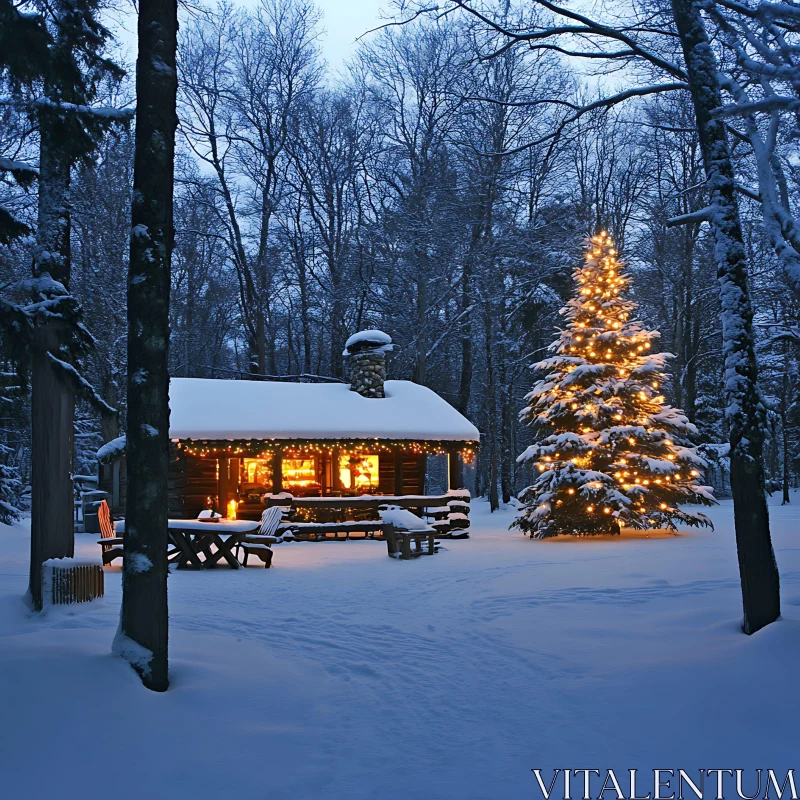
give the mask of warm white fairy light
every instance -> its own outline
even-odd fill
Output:
[[[668,502],[680,486],[684,500],[692,494],[692,484],[701,473],[685,465],[686,451],[675,449],[674,440],[665,437],[664,394],[656,394],[661,384],[654,374],[661,364],[648,354],[652,336],[631,313],[635,307],[622,294],[630,283],[609,234],[604,230],[593,238],[584,264],[576,270],[576,294],[565,311],[570,324],[562,336],[558,352],[568,357],[558,366],[562,373],[549,376],[550,387],[535,410],[536,418],[549,419],[557,432],[576,434],[580,438],[572,443],[562,459],[553,449],[541,450],[535,458],[543,493],[548,493],[541,513],[577,516],[592,515],[595,521],[585,523],[595,531],[609,525],[600,521],[605,515],[636,524],[671,524],[671,518],[692,518],[677,508],[677,502]],[[577,381],[570,374],[586,364],[601,368],[608,366],[608,372],[577,373]],[[607,474],[608,483],[587,479],[584,471]],[[629,501],[619,499],[619,492],[627,492]],[[544,397],[557,400],[547,408]],[[568,387],[560,383],[570,375]]]

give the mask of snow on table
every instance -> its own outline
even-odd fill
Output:
[[[782,583],[783,619],[749,638],[740,632],[741,602],[730,500],[708,511],[718,529],[680,537],[536,542],[508,530],[513,510],[490,514],[484,500],[473,500],[471,539],[449,544],[447,558],[419,558],[399,570],[380,541],[330,545],[292,543],[281,547],[277,569],[172,573],[169,578],[171,690],[159,696],[144,690],[130,667],[109,653],[120,618],[120,567],[105,570],[106,597],[87,605],[33,616],[21,600],[28,582],[29,523],[0,528],[0,680],[8,689],[3,703],[0,748],[3,797],[138,800],[154,793],[172,800],[291,798],[295,800],[434,800],[542,797],[530,769],[541,768],[548,784],[554,768],[645,769],[752,768],[797,769],[797,663],[800,656],[800,493],[792,492],[792,505],[782,507],[776,494],[769,507]],[[96,534],[76,535],[76,558],[96,555]],[[98,757],[98,742],[125,743],[126,760]],[[754,794],[755,775],[746,771],[744,793]],[[725,774],[725,798],[737,795]]]
[[[250,532],[259,528],[261,523],[254,521],[221,519],[215,522],[205,522],[195,519],[168,519],[168,525],[170,529],[198,532],[211,532],[221,535]],[[125,519],[114,522],[115,531],[125,533]]]

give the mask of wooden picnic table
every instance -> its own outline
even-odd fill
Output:
[[[169,555],[169,562],[176,564],[178,568],[193,566],[197,568],[210,568],[224,558],[231,568],[238,569],[241,565],[232,552],[239,542],[248,535],[258,531],[261,523],[252,521],[220,519],[215,522],[205,522],[200,520],[168,519],[168,527],[170,542],[175,548]],[[115,522],[115,529],[124,535],[125,521]]]

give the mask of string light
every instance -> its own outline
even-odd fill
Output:
[[[205,457],[227,456],[231,457],[268,458],[279,452],[291,457],[312,454],[321,454],[330,455],[336,450],[375,453],[401,452],[411,455],[442,455],[457,451],[467,464],[471,462],[477,449],[477,442],[462,442],[393,440],[305,440],[301,441],[272,439],[266,440],[249,439],[245,440],[203,440],[199,441],[187,439],[173,442],[174,447],[190,456]]]
[[[645,506],[660,508],[659,525],[675,516],[685,520],[687,515],[670,506],[663,495],[685,487],[701,474],[696,470],[688,470],[684,479],[678,469],[685,459],[681,451],[668,452],[675,444],[660,427],[663,423],[656,413],[665,402],[664,394],[657,394],[660,380],[638,378],[639,373],[657,366],[646,360],[652,337],[631,315],[632,305],[614,299],[629,283],[610,237],[604,230],[594,238],[586,254],[586,262],[576,270],[576,295],[564,311],[570,323],[557,352],[572,354],[558,369],[564,377],[584,365],[608,367],[608,371],[587,371],[570,378],[568,387],[555,375],[547,376],[552,385],[532,404],[531,419],[546,419],[554,425],[556,435],[567,433],[582,435],[569,443],[563,461],[552,445],[540,449],[534,465],[541,475],[532,489],[540,491],[538,520],[547,520],[546,524],[564,525],[570,533],[607,532],[615,524],[601,518],[613,514],[620,523],[653,524]],[[621,437],[610,436],[600,429],[608,418],[620,425]],[[576,479],[591,495],[593,502],[586,506],[575,486]],[[612,491],[628,493],[629,501],[620,500]],[[608,476],[605,483],[593,479],[600,472]],[[670,461],[668,470],[659,465],[658,458]],[[607,382],[608,375],[618,376],[620,383]],[[646,504],[645,498],[656,492],[661,493]],[[607,399],[602,394],[610,388],[614,396]],[[551,418],[544,399],[555,412]],[[631,386],[631,392],[623,391],[622,386]],[[581,516],[586,520],[582,531]]]

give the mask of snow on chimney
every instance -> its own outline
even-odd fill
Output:
[[[350,381],[350,389],[367,398],[385,398],[384,385],[386,377],[385,355],[394,349],[391,337],[379,330],[366,330],[354,334],[347,340],[343,354],[349,369]]]

